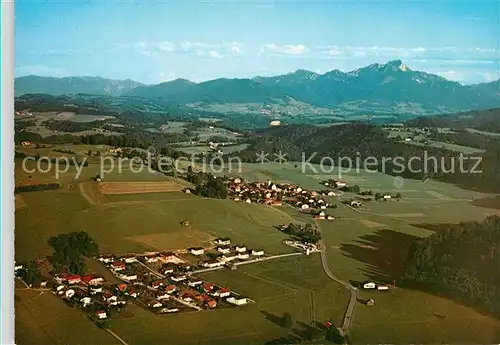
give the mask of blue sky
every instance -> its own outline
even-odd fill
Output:
[[[15,0],[15,62],[16,76],[32,74],[50,76],[99,76],[116,79],[132,79],[146,83],[157,83],[178,78],[186,78],[197,82],[222,77],[246,77],[284,74],[300,68],[322,73],[335,69],[347,71],[377,62],[381,63],[400,58],[413,69],[427,71],[467,84],[499,79],[500,9],[496,1],[334,1],[203,1],[95,1]]]

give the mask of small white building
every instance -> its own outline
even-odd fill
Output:
[[[367,282],[363,284],[363,289],[374,289],[376,288],[376,284],[373,282]]]
[[[244,305],[248,303],[247,298],[241,298],[233,297],[229,297],[228,299],[227,297],[227,302],[228,302],[235,305]]]
[[[203,284],[203,281],[199,279],[192,279],[188,281],[188,286],[193,287],[199,286],[199,285]]]
[[[196,248],[193,248],[189,249],[189,252],[192,254],[197,256],[205,254],[204,253],[204,249],[200,247]]]
[[[230,253],[230,248],[228,247],[217,247],[217,251],[223,254],[227,254]]]
[[[252,250],[251,254],[254,256],[262,256],[264,255],[264,251],[262,250]]]
[[[378,285],[377,288],[377,290],[388,290],[389,288],[388,286],[384,285]]]
[[[204,267],[211,268],[219,267],[224,265],[224,262],[222,261],[208,261],[210,262],[205,262],[203,265]]]
[[[91,298],[89,297],[82,297],[84,298],[80,299],[80,301],[83,305],[83,307],[85,307],[91,303]]]
[[[187,279],[186,275],[175,275],[170,278],[172,281],[177,282],[183,281]]]
[[[307,204],[303,204],[299,207],[304,210],[306,209],[309,209],[309,205]]]
[[[132,263],[137,262],[137,259],[135,255],[131,255],[123,257],[120,259],[126,263]]]
[[[236,252],[241,253],[241,252],[245,252],[247,250],[246,246],[236,246],[235,248]]]
[[[97,311],[96,314],[97,318],[100,319],[106,319],[107,317],[107,315],[105,311]]]
[[[238,255],[238,259],[249,259],[250,255],[246,252],[242,253],[239,253]]]
[[[73,289],[69,289],[67,290],[66,290],[64,294],[65,294],[65,297],[69,299],[70,298],[71,298],[75,295],[75,291]]]
[[[383,197],[383,199],[387,199],[385,200],[390,199],[393,197],[389,194],[384,194]]]

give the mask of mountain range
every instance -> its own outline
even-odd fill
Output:
[[[300,105],[303,112],[312,111],[317,108],[328,109],[338,113],[349,112],[365,113],[406,114],[423,115],[500,107],[500,86],[499,81],[474,85],[464,85],[430,73],[412,70],[399,59],[382,64],[374,64],[348,72],[335,70],[322,74],[300,69],[292,73],[273,77],[256,77],[249,79],[229,79],[223,78],[197,83],[183,79],[179,79],[155,85],[146,85],[130,80],[119,81],[93,77],[79,77],[57,78],[30,76],[15,78],[15,92],[16,96],[28,93],[42,93],[56,95],[81,93],[112,96],[138,97],[153,100],[159,100],[201,108],[213,105],[259,104]]]

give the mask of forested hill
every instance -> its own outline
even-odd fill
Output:
[[[481,308],[496,315],[500,315],[500,216],[490,216],[483,223],[473,222],[468,222],[455,225],[449,225],[428,238],[415,240],[410,249],[404,277],[404,282],[411,284],[417,283],[431,291],[441,293],[455,299]]]
[[[245,161],[255,161],[262,150],[271,155],[280,152],[285,153],[288,161],[307,161],[311,163],[320,163],[328,165],[332,160],[336,166],[340,163],[349,163],[342,158],[349,158],[354,165],[358,157],[361,169],[367,156],[376,158],[378,164],[374,165],[370,162],[369,170],[375,169],[388,174],[401,176],[406,178],[421,179],[431,178],[445,182],[454,183],[469,188],[473,188],[489,192],[500,191],[500,140],[487,141],[483,143],[485,151],[481,156],[482,162],[474,171],[482,169],[482,173],[469,173],[475,166],[477,159],[464,160],[464,165],[460,167],[459,153],[448,149],[428,146],[409,145],[395,138],[388,138],[387,134],[382,127],[363,123],[354,123],[321,127],[309,125],[298,125],[282,126],[259,131],[247,149],[236,154]],[[425,157],[435,157],[439,160],[438,164],[432,163],[425,165]],[[395,157],[400,157],[404,163],[404,168],[395,164]],[[413,157],[420,157],[420,160],[412,160]],[[390,159],[382,164],[384,158]],[[411,162],[411,169],[407,166]]]
[[[491,109],[479,111],[471,111],[454,114],[448,114],[436,116],[430,116],[420,117],[407,121],[408,125],[418,127],[436,127],[460,129],[470,128],[482,131],[500,133],[500,108],[494,108],[496,109]]]

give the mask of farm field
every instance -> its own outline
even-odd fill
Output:
[[[249,296],[255,302],[240,308],[232,309],[223,309],[199,313],[188,313],[171,316],[159,317],[149,314],[148,316],[137,313],[134,317],[113,321],[112,328],[126,340],[132,343],[151,344],[160,343],[160,338],[173,344],[187,344],[191,343],[204,344],[263,344],[271,340],[293,332],[276,324],[285,311],[291,313],[294,324],[291,329],[300,330],[303,323],[309,325],[313,319],[320,321],[328,319],[338,323],[342,317],[348,298],[347,292],[343,290],[323,273],[318,254],[314,254],[309,257],[303,256],[284,258],[242,266],[236,271],[223,270],[200,274],[201,278],[227,287],[245,296]],[[135,331],[142,326],[141,332]]]
[[[61,300],[48,291],[22,290],[15,290],[15,315],[16,321],[15,325],[16,343],[28,345],[53,344],[68,344],[77,342],[82,345],[92,345],[101,344],[112,345],[121,345],[117,340],[105,331],[97,328],[93,322],[77,310],[72,309]]]
[[[27,207],[16,212],[16,258],[21,259],[30,259],[47,256],[51,252],[47,242],[48,238],[59,233],[84,230],[96,240],[103,252],[136,252],[148,250],[168,250],[185,248],[203,244],[212,237],[230,237],[235,243],[240,242],[256,249],[260,248],[270,253],[278,253],[291,252],[291,248],[281,243],[285,236],[272,226],[293,221],[291,217],[283,211],[261,205],[238,203],[228,200],[205,199],[187,195],[182,199],[175,197],[165,200],[125,201],[119,202],[117,198],[112,202],[90,205],[78,191],[57,190],[53,191],[34,192],[22,194]],[[180,224],[184,220],[189,220],[191,225],[187,228]]]
[[[158,192],[176,192],[180,191],[184,187],[172,181],[164,181],[160,182],[154,181],[115,181],[113,182],[100,182],[99,187],[102,194],[138,194]]]

